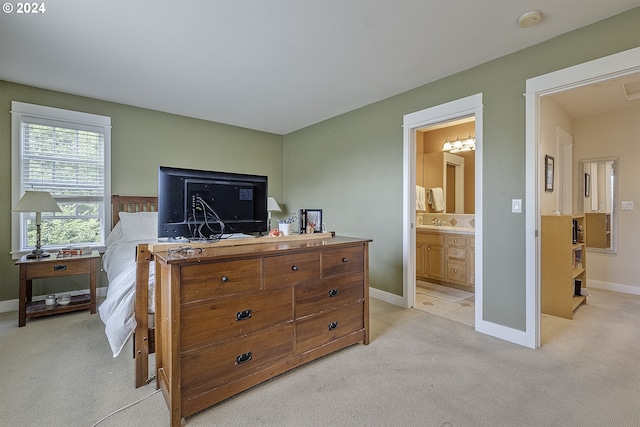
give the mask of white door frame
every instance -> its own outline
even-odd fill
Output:
[[[540,97],[634,73],[640,72],[640,47],[629,50],[526,80],[526,155],[525,166],[526,190],[525,209],[526,217],[525,230],[526,260],[525,264],[526,298],[526,346],[534,348],[540,347],[540,251],[538,233],[540,218],[539,205],[540,201],[539,178],[540,167],[538,150],[540,135]]]
[[[403,302],[405,307],[410,308],[415,305],[416,279],[415,259],[416,255],[416,231],[415,227],[416,215],[416,130],[424,127],[452,121],[468,117],[475,116],[476,151],[475,156],[475,240],[476,244],[475,259],[476,276],[475,283],[475,307],[476,329],[478,324],[478,319],[482,319],[482,290],[483,286],[482,261],[483,257],[482,248],[482,156],[483,114],[482,93],[405,115],[403,122],[403,219]]]

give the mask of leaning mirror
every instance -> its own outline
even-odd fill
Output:
[[[582,206],[581,212],[585,214],[586,236],[587,251],[617,254],[617,200],[618,158],[580,159],[581,190],[579,199]]]

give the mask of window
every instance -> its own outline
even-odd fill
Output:
[[[12,101],[12,203],[14,207],[27,190],[46,191],[50,192],[63,212],[52,213],[42,212],[42,248],[57,248],[72,245],[103,247],[110,218],[110,143],[111,119],[108,117]],[[12,213],[12,253],[17,256],[36,247],[35,213]]]

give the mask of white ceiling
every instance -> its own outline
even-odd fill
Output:
[[[58,0],[44,3],[47,11],[37,14],[0,13],[0,79],[105,100],[281,134],[285,134],[360,107],[381,100],[639,6],[640,0],[267,0],[163,0]],[[536,27],[520,29],[516,19],[527,10],[542,10],[544,18]]]
[[[613,78],[577,88],[568,90],[551,95],[550,98],[566,113],[573,119],[580,118],[633,107],[640,108],[640,73],[636,73],[628,75]]]

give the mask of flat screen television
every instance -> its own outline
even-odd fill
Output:
[[[158,173],[158,237],[181,238],[192,240],[201,239],[215,239],[224,234],[251,233],[262,233],[267,231],[267,210],[268,180],[265,176],[187,169],[159,166]]]

